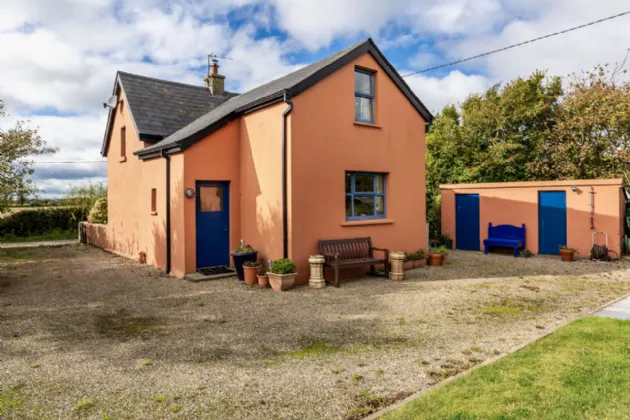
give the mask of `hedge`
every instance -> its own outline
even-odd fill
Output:
[[[78,230],[78,226],[79,222],[87,220],[88,213],[88,209],[83,209],[79,207],[67,207],[63,208],[51,208],[43,209],[23,210],[4,218],[0,218],[0,236],[11,235],[23,237],[46,234],[55,231],[59,231]]]

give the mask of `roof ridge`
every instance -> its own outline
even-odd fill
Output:
[[[158,81],[156,82],[166,83],[183,86],[188,87],[196,88],[205,90],[208,89],[204,86],[195,85],[181,82],[177,82],[169,80],[152,77],[126,72],[118,69],[117,74],[122,75],[130,76],[147,80]],[[236,94],[236,92],[227,92],[226,90],[225,94]]]

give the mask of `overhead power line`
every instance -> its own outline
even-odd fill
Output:
[[[555,36],[563,34],[594,25],[630,14],[630,10],[625,12],[621,13],[571,28],[522,42],[504,47],[499,49],[490,51],[463,59],[422,70],[410,73],[401,77],[406,77],[435,70],[469,61],[518,47]]]

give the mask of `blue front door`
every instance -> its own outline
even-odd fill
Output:
[[[457,249],[466,250],[480,250],[480,225],[479,194],[456,194],[456,224],[455,241]]]
[[[553,191],[549,192],[539,192],[539,254],[559,254],[559,247],[567,244],[566,200],[566,193],[563,191]]]
[[[230,236],[229,229],[229,182],[214,182],[196,181],[196,254],[197,268],[229,265],[229,240]]]

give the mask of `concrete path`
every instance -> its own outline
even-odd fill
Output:
[[[618,301],[594,314],[596,316],[604,317],[609,318],[614,318],[624,320],[630,320],[630,296]]]
[[[30,242],[18,242],[0,243],[0,249],[9,249],[22,248],[45,247],[50,247],[59,246],[70,245],[78,243],[78,239],[67,239],[63,240],[40,241]]]

